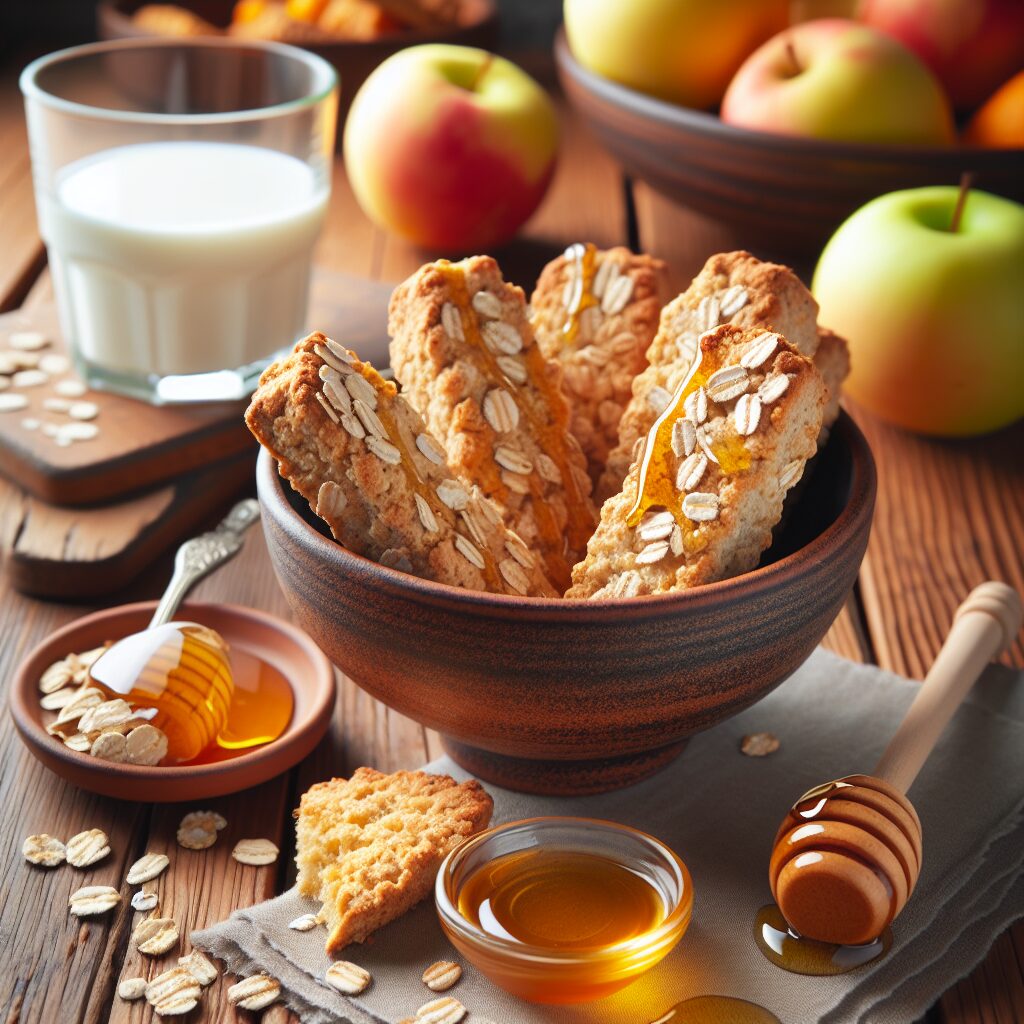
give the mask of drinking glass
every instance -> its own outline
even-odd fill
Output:
[[[156,403],[239,399],[250,393],[261,370],[304,331],[313,248],[329,201],[338,98],[338,78],[331,64],[308,52],[282,44],[217,40],[143,40],[94,43],[50,54],[27,65],[20,78],[26,109],[39,227],[47,248],[62,330],[78,370],[91,386],[126,393]]]

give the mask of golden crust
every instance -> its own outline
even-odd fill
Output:
[[[656,333],[661,306],[667,299],[667,268],[663,261],[644,255],[637,255],[623,247],[602,250],[577,243],[544,267],[530,301],[531,322],[542,350],[548,358],[558,360],[563,368],[563,386],[571,406],[570,428],[586,455],[590,477],[596,483],[618,438],[619,422],[632,393],[632,381],[646,366],[646,353]]]
[[[591,484],[580,447],[568,430],[569,408],[560,386],[561,373],[558,364],[544,358],[528,322],[522,290],[505,282],[496,262],[490,257],[474,257],[455,264],[442,261],[426,265],[395,290],[390,305],[391,362],[406,397],[420,411],[428,428],[444,443],[452,469],[497,504],[507,524],[540,557],[549,579],[560,592],[567,585],[572,564],[582,555],[595,522],[589,495]]]
[[[580,599],[660,593],[692,587],[741,574],[755,567],[781,516],[786,491],[800,478],[805,461],[814,455],[826,396],[825,386],[812,361],[797,352],[783,337],[759,330],[723,325],[700,338],[701,359],[693,373],[708,376],[725,368],[739,372],[759,344],[775,337],[770,356],[744,370],[742,390],[715,401],[711,384],[701,390],[707,410],[697,414],[697,392],[691,396],[694,403],[683,411],[677,399],[700,381],[696,376],[681,384],[664,419],[658,421],[658,437],[679,437],[679,448],[664,451],[668,502],[653,505],[637,527],[627,521],[635,504],[645,460],[643,455],[631,466],[622,490],[605,503],[585,560],[574,568],[574,585],[565,597]],[[716,512],[708,519],[693,519],[685,514],[687,498],[711,503]],[[753,429],[744,434],[738,423],[752,408],[756,414]],[[684,421],[696,428],[687,440],[683,429]],[[708,451],[721,457],[721,466],[709,456]]]
[[[347,780],[337,778],[314,785],[301,798],[297,819],[297,885],[301,894],[322,901],[322,917],[328,929],[327,952],[334,955],[350,943],[364,941],[371,933],[402,915],[430,893],[438,869],[445,856],[464,839],[484,829],[490,821],[494,803],[476,780],[458,783],[449,776],[403,771],[387,774],[363,766]]]
[[[663,309],[657,334],[647,353],[648,366],[633,382],[632,395],[619,424],[619,443],[610,454],[596,492],[599,501],[617,492],[633,459],[632,452],[638,440],[645,436],[662,408],[659,403],[672,393],[690,369],[701,333],[724,322],[747,328],[773,329],[782,333],[799,353],[812,358],[818,346],[817,303],[793,272],[788,267],[760,261],[744,250],[711,256],[688,289]]]
[[[422,577],[465,588],[501,593],[554,596],[537,560],[505,529],[498,510],[473,487],[456,478],[445,463],[443,448],[429,437],[417,412],[367,364],[317,332],[298,342],[292,354],[266,369],[245,417],[251,431],[278,461],[280,472],[309,503],[314,512],[329,525],[335,538],[354,552]],[[330,367],[321,352],[345,371]]]

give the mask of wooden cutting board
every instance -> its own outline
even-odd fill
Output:
[[[252,450],[115,504],[73,508],[50,505],[18,489],[13,483],[0,479],[0,561],[14,588],[29,595],[66,601],[95,598],[122,589],[156,560],[189,535],[200,532],[230,506],[233,500],[248,490],[254,492],[253,479],[256,452]]]
[[[91,391],[75,401],[94,402],[99,412],[91,422],[98,428],[97,437],[62,447],[44,430],[69,422],[68,413],[46,409],[45,401],[62,398],[56,391],[57,381],[75,378],[70,371],[49,374],[45,381],[29,386],[9,386],[0,392],[0,396],[23,395],[28,403],[23,409],[0,412],[0,473],[37,500],[53,505],[74,506],[109,504],[251,449],[254,443],[241,418],[246,402],[157,406],[105,392]],[[390,287],[348,275],[320,270],[314,277],[309,321],[379,365],[387,364],[386,313]],[[45,305],[0,316],[0,360],[9,349],[11,334],[38,331],[50,341],[47,347],[27,357],[66,356],[54,305]]]

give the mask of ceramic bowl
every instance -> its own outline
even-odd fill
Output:
[[[626,171],[674,201],[740,231],[741,244],[784,255],[816,255],[835,229],[854,211],[873,197],[895,190],[935,184],[957,184],[965,171],[974,173],[974,186],[1024,202],[1024,151],[961,147],[889,146],[851,144],[757,132],[726,124],[714,113],[687,108],[643,94],[590,72],[575,61],[562,31],[556,41],[555,54],[561,83],[571,103]]]
[[[335,676],[330,662],[308,636],[284,620],[252,609],[222,604],[186,603],[176,618],[201,622],[219,632],[231,647],[257,656],[277,668],[293,686],[294,706],[291,722],[279,739],[218,763],[169,767],[149,767],[108,762],[70,749],[46,732],[43,722],[50,715],[39,707],[38,679],[48,666],[73,651],[84,651],[145,628],[152,615],[156,602],[142,602],[99,611],[67,624],[38,645],[19,665],[11,685],[10,709],[20,736],[33,754],[48,768],[80,788],[106,796],[152,803],[203,799],[240,791],[257,785],[284,772],[308,755],[327,731],[334,710]]]
[[[280,583],[298,621],[337,665],[371,695],[440,733],[446,750],[458,763],[484,780],[522,791],[556,794],[598,792],[632,783],[665,765],[681,751],[687,737],[744,709],[784,680],[809,656],[839,612],[855,580],[867,543],[876,489],[875,469],[868,445],[853,421],[843,412],[778,537],[759,568],[739,577],[674,594],[581,602],[496,595],[459,589],[414,577],[353,554],[326,535],[304,501],[280,480],[273,458],[263,451],[257,465],[258,490],[270,555]]]
[[[406,30],[385,35],[373,40],[344,40],[305,47],[330,62],[338,71],[341,82],[338,141],[340,147],[341,128],[351,102],[359,88],[372,71],[386,58],[406,47],[426,43],[446,43],[494,49],[498,40],[498,12],[496,0],[467,0],[458,24],[431,32]],[[97,24],[101,39],[141,38],[146,35],[132,21],[133,12],[151,0],[105,0],[97,6]],[[230,22],[235,0],[186,0],[182,4],[216,26],[225,28]]]

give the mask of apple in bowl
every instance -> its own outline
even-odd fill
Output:
[[[557,152],[558,124],[553,105],[540,85],[513,63],[480,49],[429,43],[404,49],[384,61],[369,77],[355,97],[345,126],[343,146],[345,165],[354,193],[365,213],[379,225],[422,247],[452,253],[484,251],[509,239],[540,204],[552,176]]]
[[[1024,414],[1024,205],[980,191],[968,192],[957,217],[959,191],[953,186],[935,186],[888,193],[869,202],[843,223],[823,250],[811,287],[819,304],[821,320],[849,340],[852,370],[843,391],[878,416],[903,428],[931,435],[966,436],[985,433],[1012,423]]]
[[[729,85],[721,107],[721,120],[739,127],[773,133],[861,143],[945,145],[954,141],[954,127],[951,108],[937,80],[917,56],[886,34],[847,19],[826,18],[799,24],[774,36],[746,60]]]
[[[858,12],[859,19],[899,40],[918,55],[941,80],[957,109],[971,109],[987,99],[998,86],[1024,67],[1024,4],[1019,0],[863,0]],[[1024,110],[1017,115],[1024,120]]]
[[[755,47],[789,24],[789,0],[573,0],[564,0],[565,29],[571,51],[580,65],[602,76],[645,93],[689,107],[707,108],[719,103],[732,75]]]

